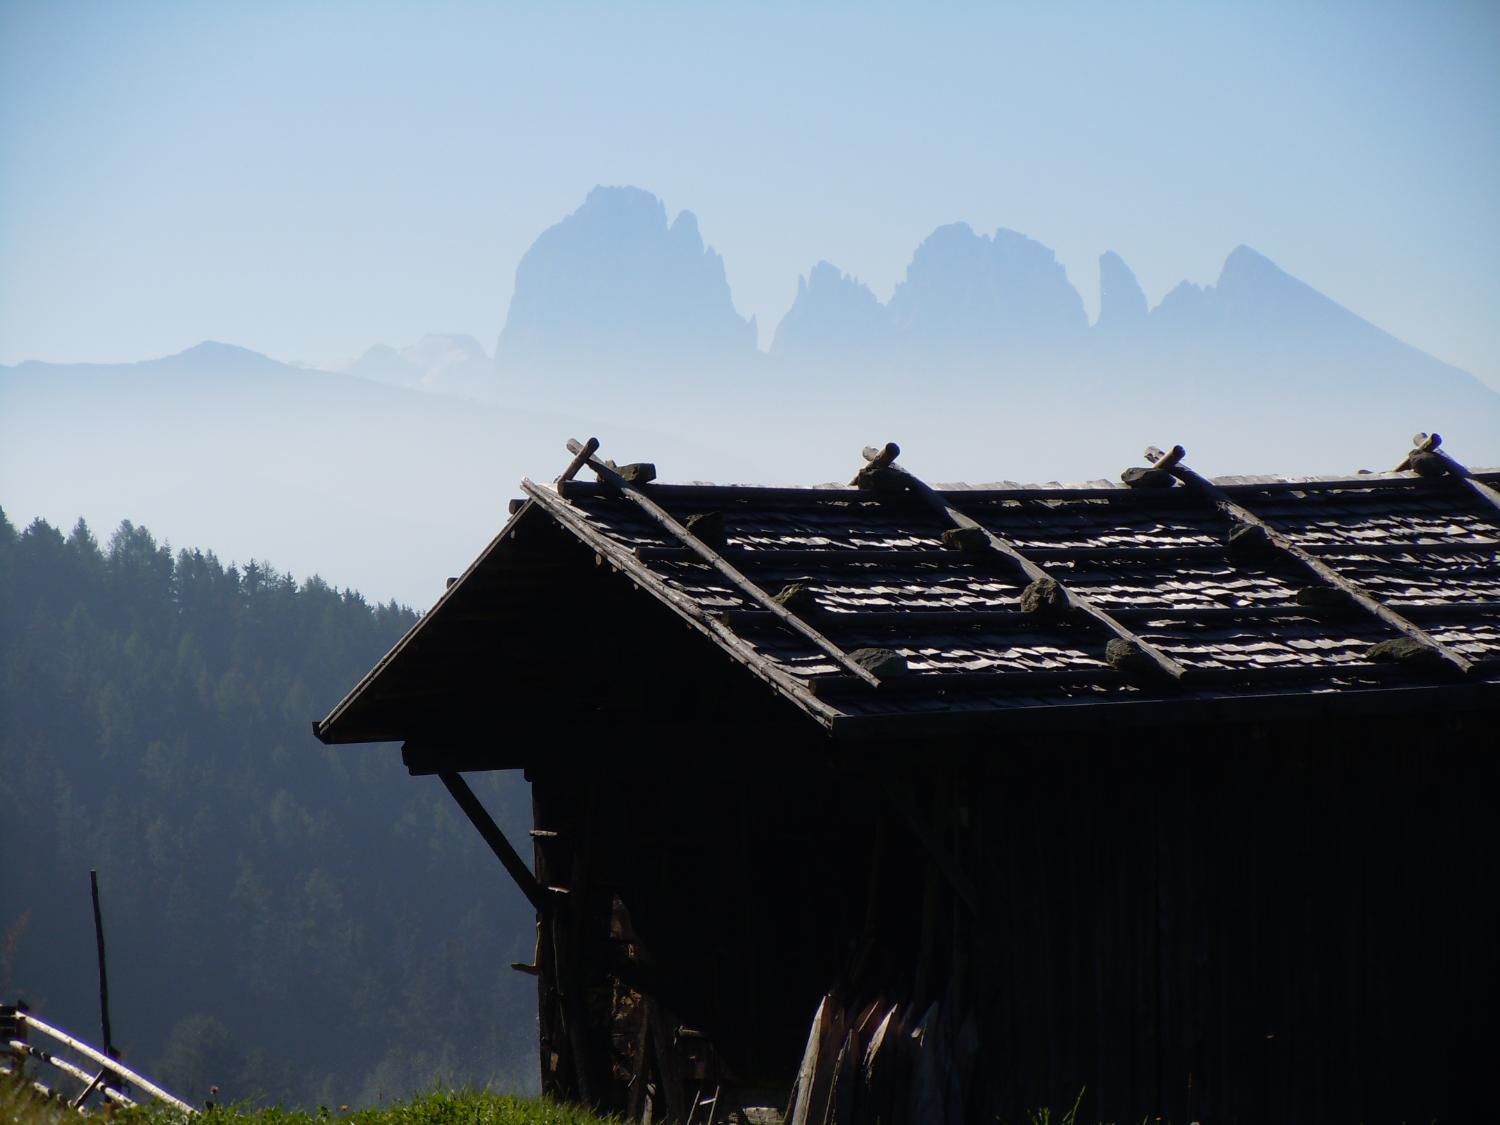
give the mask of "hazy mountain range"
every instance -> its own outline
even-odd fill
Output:
[[[1406,345],[1242,246],[1230,252],[1214,285],[1180,284],[1152,309],[1128,265],[1113,252],[1099,259],[1100,316],[1090,325],[1079,293],[1049,248],[1009,229],[981,235],[962,222],[940,227],[922,242],[888,300],[826,261],[812,267],[762,353],[755,323],[736,312],[722,262],[687,211],[671,219],[657,198],[636,188],[595,188],[578,210],[541,234],[522,259],[493,360],[471,335],[432,335],[406,348],[379,344],[353,359],[316,368],[284,364],[242,348],[208,342],[175,356],[132,364],[0,366],[0,504],[20,522],[39,514],[67,527],[81,513],[103,531],[124,516],[244,561],[250,551],[274,551],[272,563],[425,605],[498,527],[520,476],[551,477],[565,464],[564,438],[598,433],[609,457],[656,460],[663,478],[808,483],[849,478],[864,445],[899,440],[910,468],[934,482],[1114,478],[1148,444],[1186,444],[1192,465],[1207,472],[1343,472],[1396,465],[1416,430],[1440,430],[1456,456],[1478,464],[1500,463],[1500,395],[1466,373]]]

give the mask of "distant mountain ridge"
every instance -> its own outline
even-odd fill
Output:
[[[735,310],[722,261],[686,211],[670,220],[659,199],[635,188],[599,188],[525,254],[494,361],[471,336],[433,335],[407,347],[377,346],[329,371],[284,364],[234,345],[206,342],[175,356],[132,364],[0,366],[0,476],[8,508],[111,523],[127,513],[234,548],[253,542],[304,568],[333,567],[363,588],[415,601],[473,555],[476,537],[493,530],[496,498],[524,474],[547,475],[566,437],[601,436],[608,457],[656,461],[663,478],[793,484],[849,479],[848,454],[894,439],[936,480],[1113,479],[1149,445],[1186,444],[1197,470],[1214,473],[1338,473],[1396,465],[1415,431],[1441,431],[1458,458],[1479,465],[1500,463],[1500,395],[1467,374],[1403,343],[1242,245],[1230,253],[1212,285],[1180,284],[1153,308],[1120,254],[1099,258],[1100,316],[1090,325],[1078,293],[1051,249],[1012,230],[983,234],[957,222],[924,239],[888,301],[831,262],[814,265],[763,353],[753,323]],[[316,559],[296,554],[307,527],[320,528]]]
[[[863,425],[951,435],[1014,413],[1068,425],[1055,441],[1082,452],[1118,440],[1121,432],[1178,434],[1211,445],[1238,465],[1283,472],[1293,455],[1264,460],[1264,434],[1322,451],[1330,468],[1347,468],[1371,458],[1354,434],[1364,428],[1385,447],[1419,429],[1457,427],[1493,448],[1500,440],[1500,395],[1471,376],[1394,338],[1294,277],[1248,245],[1230,251],[1214,284],[1181,283],[1152,308],[1128,263],[1112,250],[1099,258],[1099,316],[1091,325],[1079,293],[1051,248],[1006,227],[985,235],[959,221],[938,228],[922,241],[887,301],[833,263],[820,261],[798,282],[795,298],[763,353],[756,346],[753,323],[735,310],[721,257],[703,243],[689,211],[669,223],[661,201],[638,188],[597,187],[578,210],[540,236],[522,259],[495,361],[506,398],[538,406],[561,400],[639,422],[681,416],[697,428],[756,424],[762,432]]]
[[[844,363],[894,368],[989,368],[997,373],[1058,362],[1102,376],[1152,358],[1176,363],[1190,357],[1203,377],[1235,372],[1251,359],[1282,364],[1300,385],[1319,382],[1321,366],[1358,363],[1378,383],[1425,377],[1486,390],[1472,377],[1397,340],[1289,274],[1248,245],[1234,248],[1212,286],[1182,282],[1152,308],[1124,258],[1111,250],[1099,258],[1100,314],[1090,325],[1080,296],[1050,247],[1004,227],[987,236],[958,221],[938,228],[916,248],[904,277],[884,303],[862,282],[823,260],[799,280],[795,300],[776,328],[767,354],[757,349],[754,318],[742,318],[734,308],[722,257],[702,241],[694,214],[685,210],[669,223],[663,202],[640,188],[598,186],[576,211],[540,235],[521,260],[495,361],[502,383],[547,374],[649,370],[666,377],[678,366],[694,366],[699,380],[714,386],[716,366],[735,375],[763,359],[835,376]]]

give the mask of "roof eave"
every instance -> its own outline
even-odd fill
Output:
[[[844,714],[816,696],[808,686],[763,656],[718,618],[702,609],[692,598],[675,590],[632,552],[597,530],[554,489],[525,479],[521,485],[526,494],[561,526],[677,615],[824,727],[829,728]]]
[[[366,692],[373,689],[383,674],[408,646],[416,642],[448,602],[456,596],[528,515],[534,505],[528,500],[520,506],[486,547],[455,581],[448,585],[439,598],[323,719],[312,721],[313,734],[325,745],[343,745],[402,740],[406,735],[396,732],[382,737],[371,737],[361,731],[342,735],[336,728]]]

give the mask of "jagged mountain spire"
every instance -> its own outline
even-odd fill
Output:
[[[778,326],[771,347],[771,355],[796,360],[811,360],[877,351],[887,346],[892,333],[889,315],[869,287],[826,261],[819,261],[807,277],[799,278],[797,298]]]
[[[695,216],[685,210],[669,225],[664,204],[653,195],[635,187],[599,187],[592,190],[580,208],[541,234],[520,261],[506,323],[498,342],[497,361],[505,368],[554,368],[573,361],[605,361],[614,366],[657,363],[665,359],[720,360],[752,354],[756,345],[754,324],[735,312],[721,256],[703,243]]]
[[[1148,313],[1147,299],[1136,277],[1118,253],[1110,250],[1099,257],[1100,287],[1100,310],[1096,328],[1108,332],[1131,330],[1145,324]]]

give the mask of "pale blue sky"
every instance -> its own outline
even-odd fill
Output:
[[[1500,384],[1500,3],[868,5],[81,3],[0,0],[0,360],[136,360],[216,337],[288,359],[329,360],[436,332],[469,332],[493,349],[520,255],[541,230],[575,208],[595,183],[637,184],[698,215],[704,237],[723,253],[738,310],[759,315],[763,343],[794,297],[797,276],[825,257],[888,297],[919,240],[944,221],[1016,228],[1054,248],[1093,313],[1099,253],[1114,248],[1134,268],[1153,303],[1181,278],[1211,283],[1227,253],[1241,241],[1403,339]]]

